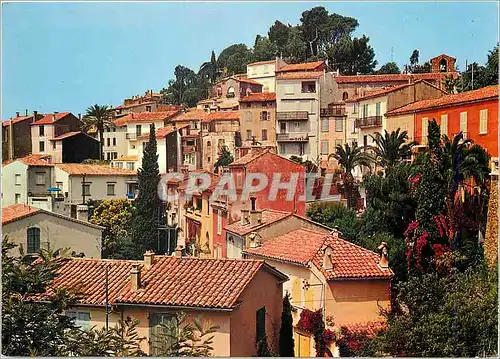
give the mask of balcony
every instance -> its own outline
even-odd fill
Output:
[[[307,133],[278,133],[277,136],[277,142],[308,142],[308,137],[309,137]]]
[[[309,119],[308,115],[310,114],[306,111],[289,111],[287,112],[277,112],[277,120],[280,121],[298,121],[303,120],[307,121]]]
[[[183,145],[182,147],[183,153],[191,153],[196,152],[196,146],[192,145],[191,146],[189,145]]]
[[[382,126],[382,116],[370,116],[363,118],[359,118],[355,120],[355,127],[357,128],[378,127]]]
[[[139,135],[136,133],[126,133],[126,139],[129,140],[136,140]]]
[[[346,114],[346,110],[344,106],[340,106],[336,107],[320,108],[320,117],[326,117],[345,116]]]

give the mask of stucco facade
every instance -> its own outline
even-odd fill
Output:
[[[127,155],[128,151],[128,145],[126,137],[127,131],[127,127],[123,125],[121,126],[114,126],[105,130],[103,134],[104,140],[103,153],[104,151],[104,159],[110,161]]]
[[[275,60],[263,61],[247,64],[247,77],[262,84],[263,85],[262,92],[275,92],[275,81],[276,83],[275,75],[275,71],[287,64],[280,58],[276,58]]]
[[[242,139],[243,146],[251,146],[254,142],[254,140],[258,142],[263,146],[276,146],[276,106],[275,95],[271,93],[267,94],[257,94],[254,96],[250,95],[240,100],[240,108],[239,112],[240,116],[240,128]]]

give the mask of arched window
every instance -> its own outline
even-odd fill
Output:
[[[227,97],[235,97],[235,91],[233,87],[232,86],[228,88],[227,93]]]
[[[447,63],[446,58],[445,60],[444,58],[440,60],[439,66],[440,72],[447,72]]]
[[[207,147],[210,147],[211,145],[211,141],[207,141]]]
[[[343,92],[342,98],[344,101],[347,100],[349,95],[348,96],[348,92],[344,91],[346,92]]]
[[[328,270],[333,268],[333,265],[331,257],[333,251],[331,247],[326,247],[324,253],[323,261],[323,265],[324,269]]]
[[[38,253],[40,250],[40,229],[35,227],[32,227],[27,229],[27,253],[29,254],[34,253]]]

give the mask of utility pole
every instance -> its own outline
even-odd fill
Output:
[[[393,52],[394,48],[392,46],[391,48],[391,62],[395,61],[393,59]]]

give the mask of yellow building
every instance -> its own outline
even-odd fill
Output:
[[[253,93],[240,99],[240,131],[242,135],[242,143],[246,146],[250,146],[257,142],[262,146],[276,146],[276,93]]]

